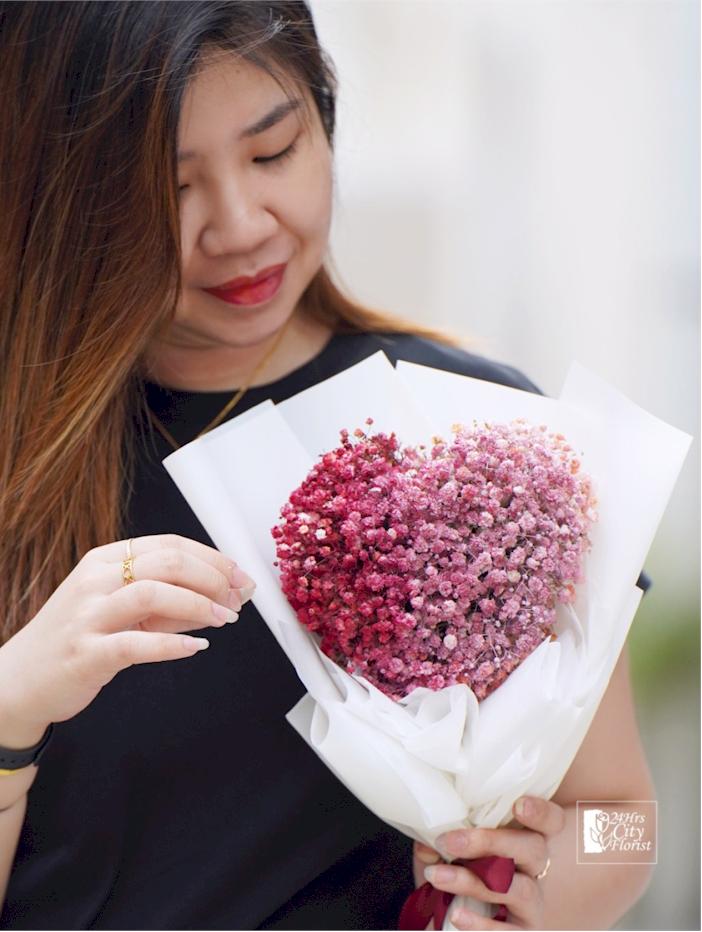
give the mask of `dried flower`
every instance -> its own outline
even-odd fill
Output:
[[[351,673],[362,674],[388,695],[399,700],[420,685],[433,689],[466,682],[480,700],[488,696],[546,637],[552,637],[557,605],[574,601],[576,584],[582,581],[582,557],[590,545],[588,533],[598,514],[591,484],[564,438],[519,419],[510,424],[454,425],[452,442],[433,436],[431,446],[401,447],[394,433],[366,435],[362,429],[340,430],[341,446],[324,453],[281,510],[281,522],[272,529],[283,590],[299,620],[319,637],[321,650]]]

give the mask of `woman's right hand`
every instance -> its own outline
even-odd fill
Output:
[[[41,734],[50,722],[65,721],[84,709],[119,671],[133,664],[182,659],[191,656],[208,641],[178,633],[236,621],[243,602],[250,598],[255,584],[245,572],[218,550],[174,533],[133,538],[132,545],[134,583],[124,584],[121,561],[126,558],[126,541],[117,541],[89,551],[47,600],[39,612],[0,648],[0,715],[9,721],[17,734]]]

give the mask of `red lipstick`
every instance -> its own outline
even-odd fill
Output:
[[[282,282],[286,264],[281,264],[263,270],[253,277],[242,276],[213,288],[203,288],[206,292],[228,303],[243,306],[255,306],[266,302],[272,298],[279,289]]]

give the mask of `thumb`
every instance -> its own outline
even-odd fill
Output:
[[[432,848],[419,842],[415,841],[413,848],[413,873],[415,886],[418,887],[425,883],[424,870],[425,866],[436,863],[441,859],[439,854]]]
[[[441,858],[440,854],[434,849],[420,842],[415,841],[414,846],[414,855],[418,860],[427,865],[437,863]]]

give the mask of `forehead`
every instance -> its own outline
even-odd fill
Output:
[[[179,118],[179,149],[187,149],[190,142],[203,133],[208,133],[224,122],[229,131],[233,129],[243,129],[256,121],[268,110],[287,99],[286,93],[306,100],[310,93],[291,77],[285,76],[282,87],[266,70],[231,53],[217,53],[202,60],[184,92]]]

